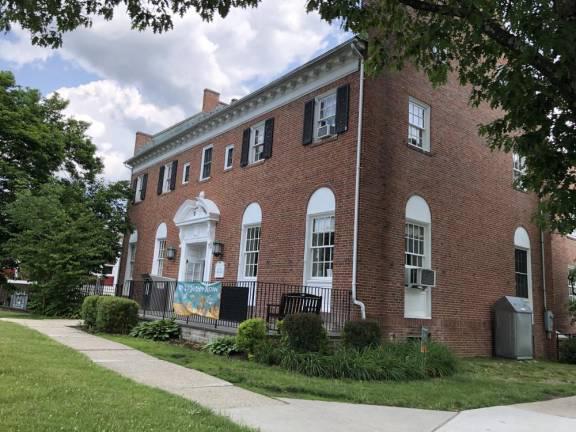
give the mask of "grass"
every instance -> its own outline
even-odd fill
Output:
[[[12,323],[0,322],[0,429],[21,432],[54,431],[108,432],[125,431],[149,431],[244,432],[251,430],[236,425],[224,418],[216,415],[194,403],[162,391],[141,385],[120,376],[93,363],[81,354],[61,345],[34,331]]]
[[[4,309],[0,308],[0,318],[8,318],[31,319],[45,319],[47,318],[41,315],[37,315],[30,313],[22,311],[23,312],[17,311]]]
[[[535,401],[567,396],[576,395],[576,366],[544,361],[527,361],[521,362],[490,359],[466,359],[461,361],[460,371],[452,377],[408,382],[365,382],[314,378],[292,373],[276,367],[271,367],[232,358],[218,357],[206,352],[196,351],[185,346],[151,341],[124,336],[107,336],[113,340],[125,344],[159,358],[216,376],[244,388],[270,396],[337,401],[455,411],[482,407]]]

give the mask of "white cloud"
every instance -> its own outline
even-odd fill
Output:
[[[154,133],[200,110],[203,88],[221,91],[223,101],[244,95],[281,74],[289,67],[298,65],[308,60],[315,54],[328,48],[328,44],[341,41],[343,32],[321,20],[317,14],[305,14],[305,0],[264,0],[257,9],[235,9],[224,19],[218,18],[210,23],[204,22],[192,12],[182,18],[175,18],[173,31],[162,34],[132,30],[127,17],[119,9],[112,21],[96,20],[91,28],[77,30],[65,35],[63,48],[56,52],[45,49],[23,49],[19,57],[16,52],[24,43],[19,32],[15,43],[3,42],[11,47],[5,53],[0,45],[0,59],[7,54],[20,63],[44,61],[49,55],[58,55],[103,79],[74,88],[59,89],[60,93],[71,101],[68,109],[70,113],[93,123],[89,131],[106,160],[106,176],[115,179],[128,175],[121,162],[131,156],[135,130]]]
[[[11,31],[12,40],[6,39],[0,39],[0,59],[13,64],[17,67],[27,64],[36,62],[40,65],[53,54],[50,49],[34,46],[30,42],[30,34],[23,30],[18,25],[14,25]]]

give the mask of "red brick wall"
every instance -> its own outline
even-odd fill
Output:
[[[563,332],[572,333],[576,333],[576,325],[571,325],[571,317],[567,311],[569,298],[568,283],[567,278],[569,267],[576,267],[576,240],[555,234],[550,237],[552,237],[551,248],[551,256],[553,264],[553,295],[551,301],[553,305],[556,316],[556,324],[558,329]]]
[[[351,269],[354,187],[354,167],[358,104],[358,81],[355,73],[304,97],[299,99],[178,155],[178,176],[175,190],[163,195],[156,195],[159,167],[173,159],[168,159],[142,172],[148,172],[148,186],[145,201],[130,206],[129,215],[138,230],[138,240],[134,279],[140,279],[142,273],[150,273],[152,265],[156,230],[160,223],[166,223],[168,230],[167,245],[178,248],[178,255],[174,261],[164,261],[164,276],[177,278],[180,255],[178,229],[173,222],[175,213],[184,201],[198,196],[201,191],[218,205],[221,215],[216,231],[216,240],[224,242],[225,280],[236,280],[238,265],[242,216],[245,209],[252,202],[258,202],[262,210],[262,230],[258,280],[302,284],[307,201],[316,189],[326,185],[334,191],[336,199],[336,224],[334,288],[350,288]],[[351,83],[349,130],[337,137],[307,146],[302,145],[304,103],[313,97],[347,82]],[[270,159],[244,168],[239,167],[243,129],[273,116],[275,120],[273,154]],[[198,181],[203,147],[211,143],[214,147],[211,177],[208,181]],[[233,170],[224,171],[225,146],[234,144]],[[182,186],[182,170],[186,161],[191,163],[190,183]],[[123,280],[125,265],[124,261],[120,275]]]
[[[543,324],[543,293],[541,279],[540,232],[530,220],[537,207],[537,197],[514,189],[512,183],[512,158],[510,154],[491,151],[477,133],[477,124],[491,120],[496,113],[486,108],[473,109],[468,106],[468,90],[453,83],[434,90],[424,76],[409,68],[399,73],[387,73],[379,78],[367,80],[363,140],[359,266],[359,298],[367,304],[367,315],[380,321],[387,336],[393,338],[419,334],[421,324],[430,327],[434,339],[448,343],[462,355],[492,355],[491,307],[502,295],[515,295],[514,252],[514,232],[519,225],[527,228],[531,243],[532,279],[535,314],[534,329],[537,355],[544,355],[545,339]],[[404,319],[404,227],[406,202],[414,193],[427,200],[432,216],[432,268],[437,271],[437,286],[432,289],[432,320]],[[409,95],[431,106],[431,152],[426,154],[407,145]]]

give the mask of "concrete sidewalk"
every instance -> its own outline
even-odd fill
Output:
[[[83,353],[93,361],[137,382],[162,389],[198,403],[243,424],[254,427],[264,432],[306,432],[310,431],[357,432],[387,431],[402,432],[484,432],[517,432],[546,430],[560,432],[576,431],[576,397],[543,402],[465,411],[461,413],[329,402],[271,398],[239,388],[221,379],[158,359],[126,346],[84,332],[73,327],[78,325],[80,321],[68,320],[38,320],[4,319],[36,330],[63,344]]]

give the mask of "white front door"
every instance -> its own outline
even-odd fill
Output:
[[[195,244],[190,244],[186,246],[185,274],[184,280],[187,282],[194,281],[205,281],[205,275],[206,249],[206,243],[199,243]]]

